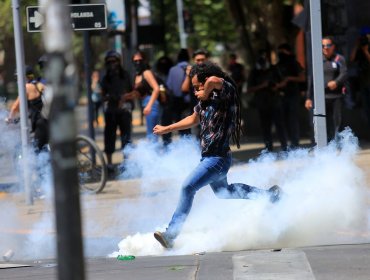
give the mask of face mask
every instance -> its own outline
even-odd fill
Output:
[[[145,69],[145,65],[143,61],[136,61],[134,62],[134,66],[136,73],[137,74],[141,74]]]
[[[109,62],[107,63],[106,64],[106,68],[109,73],[113,73],[118,72],[119,67],[119,63],[115,62]]]
[[[279,53],[278,54],[279,61],[285,61],[289,60],[292,56],[288,54],[281,52]]]
[[[270,67],[270,63],[263,57],[261,57],[257,60],[256,67],[259,70],[265,70],[269,68]]]

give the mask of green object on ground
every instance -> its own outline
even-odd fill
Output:
[[[131,255],[118,255],[117,258],[117,260],[121,260],[123,261],[130,260],[134,260],[135,258],[135,256]]]
[[[178,271],[182,270],[186,267],[182,266],[172,266],[168,268],[170,269],[168,270]]]

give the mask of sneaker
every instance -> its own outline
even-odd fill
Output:
[[[276,185],[273,186],[268,189],[268,193],[270,194],[270,201],[271,203],[275,203],[279,201],[280,200],[282,191],[280,187]]]
[[[167,234],[164,232],[155,231],[154,236],[156,239],[164,248],[169,249],[173,247],[173,239],[172,239],[165,235]]]

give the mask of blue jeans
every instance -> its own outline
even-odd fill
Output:
[[[267,191],[241,183],[228,184],[227,179],[227,174],[232,162],[231,153],[225,157],[214,156],[212,157],[203,157],[197,167],[188,177],[183,184],[177,208],[166,231],[166,235],[173,240],[179,233],[191,209],[194,197],[196,192],[203,187],[209,184],[217,197],[225,199],[253,199]]]
[[[160,123],[160,119],[161,109],[158,100],[156,100],[153,104],[151,109],[151,113],[150,114],[145,116],[146,118],[146,134],[148,139],[153,142],[157,142],[158,140],[158,136],[154,134],[153,135],[153,130],[154,126]],[[145,108],[149,101],[151,96],[147,96],[146,95],[142,101],[142,107]]]

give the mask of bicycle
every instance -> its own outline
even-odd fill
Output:
[[[84,135],[77,135],[76,140],[76,147],[77,151],[76,155],[77,159],[77,165],[80,188],[84,191],[97,193],[101,192],[104,188],[106,184],[107,178],[107,165],[103,153],[97,145],[91,138]]]
[[[108,176],[107,165],[104,156],[102,152],[93,139],[85,135],[80,134],[76,136],[76,150],[77,168],[79,184],[80,189],[82,192],[95,193],[100,193],[104,188],[106,184]],[[16,165],[19,165],[19,162],[22,158],[19,147],[18,149],[17,147],[13,157],[16,161]],[[11,120],[7,119],[5,123],[12,124],[18,124],[19,119],[13,119]],[[46,150],[50,153],[50,147],[48,144]]]

